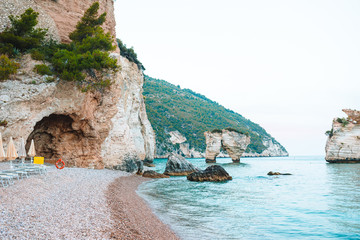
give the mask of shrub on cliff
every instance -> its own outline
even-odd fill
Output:
[[[133,47],[129,48],[128,49],[124,43],[119,39],[116,39],[117,43],[120,50],[120,55],[126,58],[130,61],[136,63],[138,67],[141,70],[145,70],[145,68],[141,62],[137,59],[137,55],[134,50]]]
[[[342,124],[342,127],[345,127],[348,123],[349,125],[349,121],[347,119],[343,118],[337,118],[336,122],[337,120],[337,122]]]
[[[11,23],[11,27],[4,30],[0,35],[0,53],[6,54],[11,57],[15,56],[17,51],[24,52],[30,49],[40,47],[44,40],[47,30],[40,28],[35,28],[38,22],[37,19],[39,13],[35,12],[33,9],[29,8],[24,13],[19,16],[15,16],[11,15],[9,17]]]
[[[19,68],[19,63],[17,63],[14,61],[10,59],[5,55],[1,55],[0,58],[0,80],[3,80],[8,79],[11,74],[15,74],[16,73],[18,68]]]

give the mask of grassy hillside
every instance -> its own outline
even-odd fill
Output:
[[[206,131],[211,131],[215,129],[233,128],[238,130],[251,136],[251,143],[248,147],[247,151],[259,153],[266,149],[262,142],[263,138],[271,138],[274,143],[278,143],[263,128],[231,110],[224,107],[200,94],[196,93],[189,89],[184,89],[164,81],[145,76],[144,93],[146,106],[148,117],[156,133],[157,147],[159,151],[170,151],[174,148],[178,147],[171,144],[168,140],[170,136],[167,132],[174,131],[178,131],[187,138],[187,142],[190,144],[190,148],[194,148],[199,151],[204,151],[206,147],[204,133]]]

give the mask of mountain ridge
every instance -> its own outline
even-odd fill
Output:
[[[167,153],[176,152],[191,157],[191,150],[196,157],[201,157],[206,148],[204,132],[218,129],[233,128],[242,133],[250,135],[251,143],[243,156],[287,156],[288,154],[285,148],[278,142],[262,127],[230,109],[227,108],[201,94],[188,89],[183,89],[164,80],[156,79],[145,75],[144,91],[145,103],[148,116],[156,134],[156,157],[166,157]],[[172,136],[180,134],[186,141],[178,140],[174,141],[170,140]]]

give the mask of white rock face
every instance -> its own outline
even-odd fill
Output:
[[[142,93],[143,75],[135,64],[120,56],[118,48],[110,57],[117,58],[122,70],[108,77],[113,80],[113,85],[102,93],[83,93],[74,83],[62,81],[46,83],[46,77],[35,74],[32,70],[35,64],[41,64],[25,56],[21,61],[21,67],[13,79],[0,82],[0,121],[6,120],[9,124],[0,127],[5,145],[12,136],[17,143],[23,136],[27,141],[27,148],[32,137],[34,139],[38,154],[52,159],[61,158],[70,166],[103,168],[104,167],[111,167],[121,164],[125,158],[132,157],[138,159],[152,161],[154,157],[155,145],[155,134],[147,117]],[[8,25],[7,15],[22,13],[26,8],[31,7],[40,13],[39,19],[40,27],[48,27],[52,36],[56,39],[68,40],[68,34],[72,31],[83,13],[94,1],[90,0],[71,1],[67,0],[58,1],[18,0],[0,1],[0,30]],[[100,0],[100,12],[107,11],[107,20],[104,25],[105,29],[115,35],[115,23],[112,0]]]
[[[178,131],[173,131],[169,132],[170,136],[170,140],[172,143],[173,144],[177,144],[177,143],[179,144],[185,142],[187,140],[185,136],[184,136]]]
[[[282,148],[281,145],[275,142],[275,144],[271,138],[267,138],[269,139],[263,139],[263,144],[266,148],[267,147],[263,152],[259,153],[252,152],[246,153],[247,152],[243,153],[244,158],[245,157],[268,157],[283,156],[287,156],[289,155],[287,151]]]
[[[222,133],[220,132],[214,132],[216,133],[209,132],[205,132],[204,135],[205,135],[206,143],[206,149],[205,158],[207,162],[214,162],[216,161],[216,157],[219,155],[221,147]]]
[[[332,136],[329,136],[326,145],[325,149],[326,153],[326,161],[331,162],[360,162],[360,125],[356,123],[355,125],[352,121],[353,121],[352,116],[360,116],[360,111],[356,111],[357,113],[352,112],[352,113],[346,112],[350,110],[342,110],[348,114],[350,122],[344,127],[342,123],[338,123],[336,119],[333,120],[333,124],[332,126],[333,132]]]
[[[206,132],[204,133],[206,140],[206,157],[205,155],[206,162],[216,162],[216,158],[220,153],[221,147],[226,150],[230,158],[235,162],[239,162],[242,155],[250,142],[250,137],[240,133],[233,131],[225,130],[225,129],[220,132]]]

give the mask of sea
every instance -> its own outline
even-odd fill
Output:
[[[242,158],[240,163],[232,163],[231,158],[218,158],[216,164],[221,165],[234,179],[226,182],[192,182],[183,177],[173,177],[165,179],[157,179],[146,182],[139,186],[138,194],[146,200],[156,214],[164,223],[168,224],[179,237],[186,240],[201,239],[334,239],[360,239],[360,164],[330,164],[325,161],[323,156],[294,156],[296,157]],[[204,169],[212,164],[205,163],[205,159],[187,159],[199,169]],[[163,173],[167,159],[155,159],[155,171]],[[275,171],[285,173],[290,173],[293,175],[267,176],[268,171]]]

